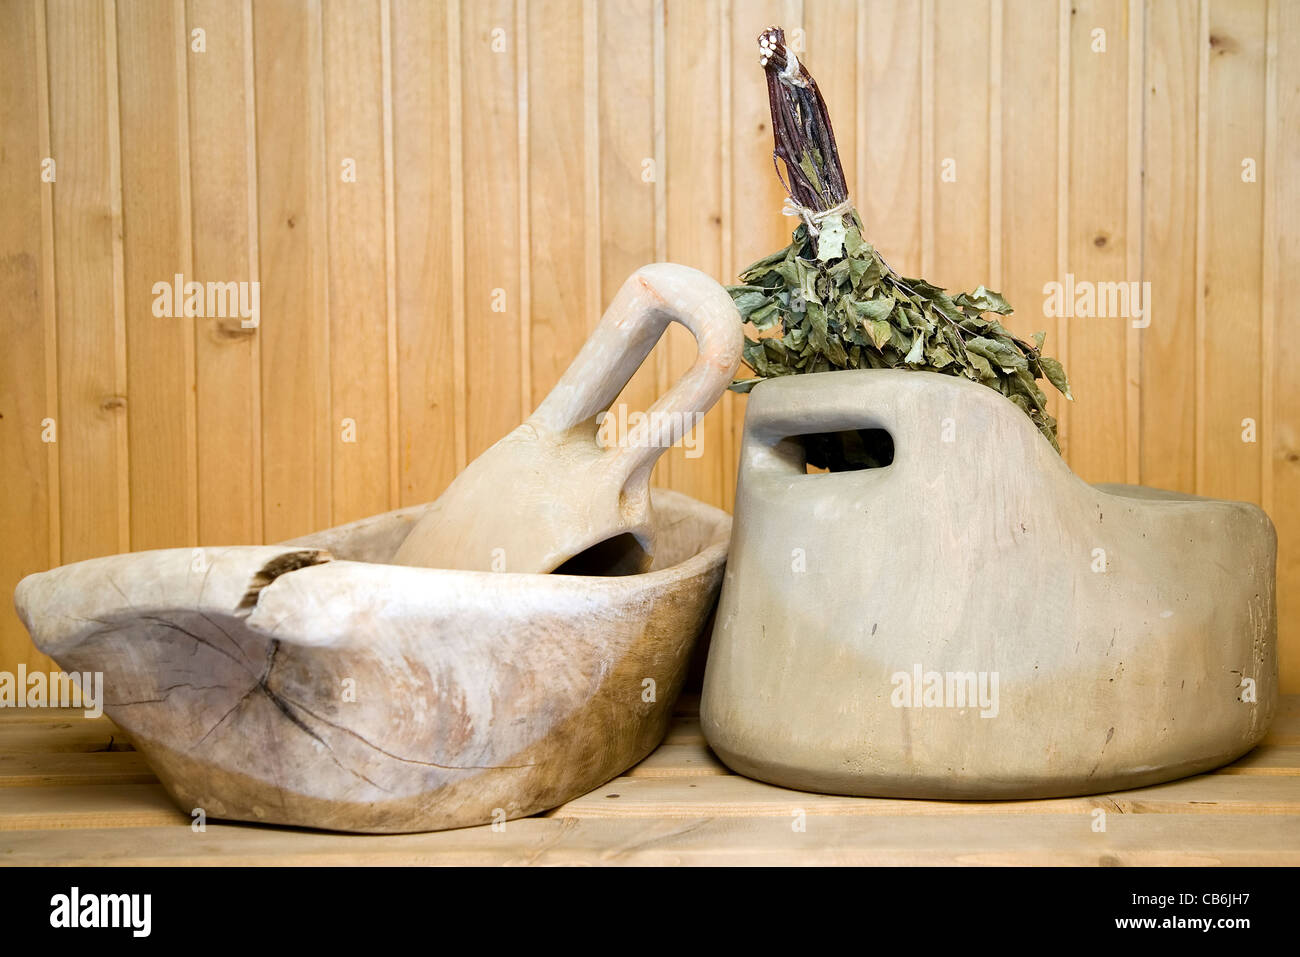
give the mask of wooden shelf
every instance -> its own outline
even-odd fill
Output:
[[[854,798],[789,791],[734,775],[708,751],[700,730],[695,699],[685,698],[662,747],[622,777],[542,816],[508,822],[501,832],[487,826],[426,834],[380,836],[343,834],[209,821],[204,832],[194,832],[189,816],[174,806],[127,737],[106,718],[86,719],[77,710],[0,711],[0,864],[262,865],[345,864],[949,864],[1300,865],[1300,696],[1285,697],[1271,733],[1261,746],[1228,768],[1163,785],[1088,797],[1039,801],[953,802]],[[1095,808],[1106,811],[1105,832],[1093,831]],[[794,829],[800,811],[805,829]]]

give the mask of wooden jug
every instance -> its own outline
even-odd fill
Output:
[[[992,390],[961,378],[902,370],[860,370],[785,377],[758,384],[748,403],[731,547],[706,670],[701,709],[702,728],[712,749],[736,772],[802,790],[905,798],[1018,799],[1084,794],[1147,785],[1208,770],[1235,760],[1264,737],[1277,703],[1275,533],[1258,507],[1132,486],[1090,485],[1075,476],[1020,409]],[[808,475],[801,436],[876,429],[892,436],[893,460],[882,467]]]
[[[685,266],[660,262],[640,268],[624,283],[579,354],[552,391],[529,418],[472,462],[431,506],[393,557],[396,564],[471,570],[546,573],[559,569],[580,574],[628,574],[648,570],[655,550],[648,478],[662,452],[680,439],[725,391],[740,363],[743,341],[740,316],[724,288],[705,274]],[[680,322],[694,334],[700,351],[693,367],[651,407],[641,428],[607,449],[598,440],[598,415],[608,409],[671,322]]]

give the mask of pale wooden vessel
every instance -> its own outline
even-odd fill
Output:
[[[457,569],[549,573],[569,562],[606,573],[633,573],[649,568],[654,552],[656,530],[649,491],[650,471],[664,451],[679,440],[727,389],[740,362],[744,339],[740,316],[729,295],[717,282],[698,270],[668,262],[643,266],[625,281],[585,345],[558,383],[529,418],[470,463],[421,517],[392,560],[398,564]],[[639,420],[643,428],[618,437],[608,448],[598,441],[597,416],[609,408],[671,322],[682,323],[697,339],[698,355],[692,367]]]
[[[471,464],[436,502],[374,517],[277,546],[160,550],[95,559],[27,577],[15,592],[18,611],[37,645],[69,672],[104,672],[105,711],[131,735],[179,806],[215,817],[360,831],[399,832],[496,823],[553,807],[597,786],[643,758],[662,738],[691,650],[717,595],[731,520],[723,513],[679,494],[649,491],[653,463],[723,394],[739,362],[743,337],[738,313],[722,286],[695,269],[659,262],[631,275],[569,370],[533,415]],[[668,421],[666,429],[602,444],[596,423],[673,320],[690,328],[701,349],[695,365],[650,409]]]
[[[1278,691],[1274,576],[1276,537],[1267,515],[1251,504],[1212,500],[1133,486],[1091,486],[1077,478],[1017,407],[983,385],[932,373],[880,369],[796,376],[760,383],[748,403],[732,544],[705,676],[701,723],[711,747],[732,769],[767,782],[813,791],[906,798],[1039,798],[1144,786],[1225,765],[1262,740],[1274,715]],[[859,471],[807,475],[800,434],[883,428],[895,447],[892,465]],[[943,676],[944,694],[911,698],[916,672]],[[958,694],[971,674],[997,702],[993,709]]]
[[[25,578],[16,591],[18,611],[37,645],[68,671],[103,671],[107,715],[128,733],[183,812],[201,809],[207,817],[369,832],[421,831],[497,822],[551,808],[595,788],[645,757],[662,740],[694,643],[713,605],[725,560],[730,520],[725,513],[677,493],[654,490],[659,540],[655,566],[646,574],[601,578],[427,569],[386,565],[428,506],[387,513],[281,545],[148,551],[84,561]]]

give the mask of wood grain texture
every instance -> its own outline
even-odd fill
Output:
[[[921,151],[921,0],[867,0],[859,17],[858,110],[858,164],[848,175],[857,177],[849,186],[870,237],[884,257],[905,275],[916,275],[921,269],[921,226],[920,189],[922,174]]]
[[[724,0],[723,41],[726,45],[724,80],[728,87],[724,112],[731,117],[726,136],[727,168],[724,172],[724,232],[731,240],[724,252],[724,268],[729,274],[741,271],[752,262],[789,243],[793,221],[778,214],[786,196],[774,172],[770,108],[757,59],[756,37],[771,24],[800,24],[803,4],[788,0]],[[734,476],[737,470],[747,396],[737,395],[723,401],[731,403],[726,468],[728,478],[725,508],[734,504]],[[748,374],[742,366],[741,376]]]
[[[456,394],[453,292],[452,235],[447,226],[451,216],[451,110],[445,84],[448,43],[445,4],[411,0],[393,2],[393,115],[398,363],[395,373],[399,405],[399,506],[413,505],[436,498],[456,474],[456,408],[464,402]]]
[[[141,754],[133,752],[29,754],[0,755],[0,787],[63,786],[130,784],[146,784],[156,778]]]
[[[405,836],[348,835],[211,821],[197,832],[186,814],[172,804],[133,751],[109,752],[66,747],[68,729],[77,729],[90,742],[111,726],[106,719],[87,720],[65,711],[0,713],[0,864],[263,865],[428,864],[584,864],[588,865],[761,864],[1275,865],[1300,864],[1300,746],[1266,744],[1218,772],[1152,788],[1052,801],[986,802],[905,801],[827,796],[772,787],[731,774],[704,745],[693,715],[695,699],[683,697],[662,746],[625,775],[544,815],[492,825]],[[1300,717],[1300,697],[1282,698],[1275,732]],[[33,750],[14,752],[8,743],[22,733]]]
[[[1071,5],[1070,34],[1070,72],[1069,221],[1066,252],[1068,273],[1092,283],[1111,283],[1138,279],[1127,274],[1127,165],[1129,60],[1128,53],[1129,20],[1124,0],[1079,0]],[[1072,469],[1087,481],[1122,481],[1127,474],[1127,328],[1130,320],[1108,304],[1103,318],[1100,306],[1085,310],[1077,301],[1067,322],[1069,339],[1067,350],[1072,389],[1078,401],[1072,402],[1061,440]]]
[[[390,503],[389,468],[389,387],[398,388],[389,370],[386,269],[385,156],[382,113],[380,1],[323,5],[323,32],[326,212],[328,250],[331,437],[332,487],[331,524],[344,523],[388,510]]]
[[[14,39],[12,54],[0,61],[0,138],[8,145],[0,154],[0,204],[11,227],[0,233],[0,308],[6,344],[0,363],[0,482],[6,490],[6,507],[0,510],[0,537],[8,546],[0,551],[0,587],[11,590],[23,576],[58,562],[57,521],[57,442],[44,441],[46,419],[56,419],[57,371],[52,366],[57,354],[53,323],[55,309],[48,283],[53,253],[46,227],[54,184],[38,182],[48,136],[48,114],[41,101],[48,96],[44,71],[45,30],[43,8],[30,4],[8,4],[0,8],[0,35]],[[48,670],[49,664],[31,648],[16,643],[5,661]],[[0,634],[7,636],[22,631],[10,602],[0,604]]]
[[[628,275],[639,266],[655,260],[655,183],[663,174],[655,152],[654,106],[655,102],[653,0],[607,0],[598,4],[598,74],[601,253],[601,307],[611,301]],[[629,413],[650,408],[657,391],[659,366],[668,347],[661,340],[615,401],[615,408],[624,403]],[[654,476],[657,484],[664,467],[659,465]],[[639,104],[635,111],[622,108],[627,103]]]
[[[121,300],[122,264],[115,10],[112,4],[59,2],[47,6],[47,30],[51,155],[64,172],[53,188],[54,283],[57,308],[59,407],[57,415],[60,463],[61,561],[76,561],[130,547],[125,342]],[[16,650],[23,644],[11,638],[6,644]]]
[[[1220,865],[1295,865],[1300,858],[1293,819],[1283,818],[1134,815],[1111,815],[1105,834],[1090,831],[1091,817],[983,815],[976,819],[955,815],[904,819],[816,818],[804,832],[794,832],[787,818],[672,819],[652,818],[569,820],[534,818],[509,823],[501,833],[480,828],[394,837],[304,833],[288,836],[277,830],[209,824],[202,834],[182,826],[4,831],[5,864],[93,864],[129,862],[135,865],[490,865],[887,865],[1199,866]]]
[[[592,197],[588,191],[584,167],[574,161],[587,151],[583,94],[586,72],[583,45],[581,0],[549,0],[528,5],[529,179],[530,229],[529,243],[532,331],[530,407],[538,405],[559,379],[597,321],[600,303],[588,300],[585,225]]]
[[[330,436],[336,435],[330,410],[327,293],[323,264],[325,228],[323,126],[316,116],[323,94],[318,70],[319,5],[311,0],[279,0],[254,7],[255,76],[258,137],[258,213],[263,321],[258,332],[263,358],[261,370],[263,463],[264,538],[274,542],[330,525]]]
[[[1196,337],[1188,334],[1196,315],[1197,118],[1198,18],[1187,16],[1184,7],[1157,1],[1147,3],[1147,47],[1144,90],[1147,121],[1144,140],[1146,181],[1143,215],[1144,280],[1152,283],[1151,324],[1141,332],[1142,379],[1156,387],[1144,390],[1141,413],[1141,482],[1163,488],[1191,493],[1196,491],[1196,421],[1194,413],[1196,398]]]
[[[1033,0],[1004,0],[1001,75],[1001,139],[991,143],[992,162],[1001,164],[999,207],[1002,229],[996,233],[1000,250],[1000,289],[1016,310],[1005,325],[1022,338],[1043,330],[1047,335],[1045,350],[1055,356],[1059,347],[1056,319],[1045,315],[1043,288],[1057,278],[1057,200],[1056,181],[1058,152],[1062,150],[1055,123],[1044,123],[1042,118],[1057,115],[1058,75],[1057,45],[1059,24],[1056,7]],[[1059,416],[1063,400],[1055,390],[1047,390],[1051,415]],[[1021,51],[1032,48],[1040,51],[1037,57],[1025,57]]]
[[[667,223],[666,254],[669,261],[691,263],[709,275],[722,276],[722,228],[723,218],[721,141],[716,133],[723,122],[721,106],[721,4],[715,0],[703,4],[689,0],[671,0],[666,5],[665,44],[666,98],[666,156],[664,173]],[[732,476],[724,467],[725,423],[719,408],[698,424],[686,443],[666,453],[660,469],[670,477],[672,487],[721,508]],[[693,363],[698,349],[688,331],[675,325],[667,329],[668,381],[676,381]]]
[[[86,718],[83,712],[70,709],[31,709],[27,710],[6,710],[0,729],[0,754],[96,753],[129,750],[134,749],[126,735],[107,718]],[[38,720],[23,720],[34,716]],[[52,716],[62,712],[58,718]]]
[[[187,11],[188,104],[192,251],[193,278],[250,283],[258,280],[256,157],[252,51],[246,41],[252,30],[251,4],[232,9],[220,0],[188,0]],[[260,392],[260,338],[239,314],[195,321],[198,527],[198,544],[210,546],[262,539]],[[189,30],[203,29],[205,53],[190,50]]]
[[[941,801],[840,796],[784,789],[732,774],[700,782],[697,777],[712,778],[708,773],[687,774],[685,767],[670,775],[666,755],[664,760],[646,759],[659,773],[628,774],[552,812],[553,817],[733,817],[768,816],[790,818],[796,809],[814,815],[903,817],[960,813],[964,816],[1018,814],[1033,815],[1064,814],[1085,817],[1098,808],[1118,814],[1191,814],[1296,815],[1300,781],[1293,775],[1210,774],[1152,787],[1092,796],[1029,801]],[[701,754],[689,768],[708,766]]]
[[[526,39],[516,33],[513,0],[459,1],[462,74],[465,78],[457,118],[463,127],[464,208],[463,213],[466,349],[468,454],[471,460],[520,422],[521,371],[518,342],[521,331],[520,244],[517,228],[521,190],[518,157],[517,45]]]
[[[1300,115],[1300,5],[1278,3],[1274,22],[1278,29],[1269,42],[1276,42],[1276,110],[1269,132],[1274,140],[1275,169],[1265,171],[1266,183],[1271,185],[1270,221],[1274,229],[1265,237],[1271,257],[1269,281],[1272,291],[1270,309],[1274,354],[1264,356],[1273,378],[1272,405],[1265,413],[1271,417],[1271,444],[1265,451],[1265,467],[1271,470],[1272,501],[1264,503],[1278,529],[1278,608],[1282,646],[1279,656],[1282,688],[1300,688],[1300,644],[1296,623],[1300,618],[1300,376],[1300,313],[1290,304],[1300,301],[1300,272],[1291,265],[1300,260],[1300,233],[1293,226],[1300,204],[1300,124],[1293,119]]]
[[[854,196],[876,246],[897,269],[950,285],[1001,284],[1019,333],[1044,329],[1075,383],[1076,402],[1053,401],[1071,466],[1087,480],[1128,481],[1261,502],[1278,525],[1283,687],[1300,691],[1300,417],[1292,271],[1300,219],[1296,11],[1286,0],[978,0],[329,0],[13,0],[5,10],[2,174],[6,359],[0,391],[4,587],[33,570],[134,547],[279,541],[360,514],[433,499],[472,457],[520,422],[560,375],[629,271],[663,255],[723,279],[789,239],[754,39],[765,26],[785,25],[829,99]],[[697,431],[699,458],[675,448],[655,471],[655,482],[730,508],[746,398],[728,394]],[[151,285],[183,267],[196,282],[260,282],[261,327],[224,320],[153,317]],[[1069,273],[1082,282],[1150,281],[1150,323],[1043,316],[1044,285]],[[690,337],[673,328],[622,400],[645,409],[694,358]],[[0,612],[0,670],[40,660],[15,617]],[[340,180],[341,157],[358,160],[357,183]],[[57,181],[41,183],[39,162],[56,160]],[[939,179],[944,158],[957,160],[956,183]],[[40,441],[43,419],[57,422],[57,442]],[[342,418],[355,420],[357,442],[342,442]],[[1256,442],[1242,442],[1243,419],[1254,419]],[[205,52],[190,48],[194,28],[206,31]],[[1106,30],[1106,53],[1093,52],[1095,29]],[[1255,182],[1242,181],[1244,159],[1255,160]]]
[[[1273,531],[1259,507],[1122,486],[1091,487],[1069,471],[1023,415],[991,390],[955,377],[882,370],[780,378],[752,394],[726,586],[720,596],[703,689],[702,722],[710,744],[733,769],[783,786],[840,793],[952,799],[1038,798],[1148,785],[1216,767],[1241,755],[1264,737],[1275,707]],[[972,721],[973,710],[916,718],[900,715],[889,681],[920,661],[940,674],[975,667],[999,676],[1003,720]],[[887,470],[806,477],[802,451],[784,438],[802,429],[834,432],[866,423],[887,427],[904,449]],[[966,589],[951,589],[952,571],[970,555],[996,555],[1000,573],[1023,586],[1001,590],[994,610]],[[814,593],[791,573],[791,555],[803,555]],[[1095,574],[1085,560],[1097,544],[1107,557],[1107,574]],[[1245,675],[1260,689],[1252,704],[1232,689]],[[952,415],[956,451],[935,424]],[[889,548],[860,548],[876,532]],[[1006,460],[991,463],[985,445],[997,447]],[[972,522],[972,502],[992,513]],[[937,531],[919,538],[908,532],[928,524]],[[866,594],[854,590],[860,581],[876,583]]]
[[[856,0],[813,0],[805,3],[801,25],[804,32],[804,50],[797,53],[801,58],[818,66],[818,85],[827,105],[846,177],[853,177],[857,168],[858,143],[857,134],[861,88],[858,77],[858,19],[862,5]]]
[[[429,831],[503,821],[556,807],[619,775],[646,757],[662,739],[689,663],[691,646],[707,621],[721,580],[731,522],[725,513],[671,491],[657,492],[657,574],[590,578],[560,575],[502,575],[392,566],[394,550],[427,505],[343,526],[285,547],[220,549],[203,575],[194,575],[189,549],[157,550],[67,566],[24,581],[16,603],[41,647],[69,671],[108,674],[101,701],[108,716],[131,736],[182,813],[201,807],[217,818],[357,832]],[[0,827],[98,826],[105,809],[68,785],[45,795],[0,787]],[[155,784],[149,789],[116,784],[111,792],[119,826],[166,823]],[[730,311],[731,302],[712,280],[694,273]],[[354,555],[371,549],[372,561],[331,561],[331,554]],[[28,723],[16,726],[22,738],[44,737]],[[739,358],[737,345],[721,374],[730,377]],[[657,295],[677,302],[674,289],[657,284]],[[58,619],[73,626],[69,634],[47,627]],[[248,581],[262,582],[248,600]]]
[[[188,116],[183,3],[122,0],[116,4],[119,75],[127,374],[127,407],[132,415],[129,432],[131,545],[134,550],[197,544],[197,492],[195,414],[195,319],[191,317],[188,287],[183,302],[174,296],[160,317],[155,283],[174,285],[178,273],[186,284],[194,279],[190,230]],[[156,64],[157,70],[143,71],[133,67],[140,62]]]
[[[990,263],[988,236],[991,197],[989,193],[991,92],[988,81],[988,55],[991,28],[989,0],[935,0],[934,20],[932,132],[935,165],[922,171],[934,184],[933,219],[925,223],[935,254],[924,278],[953,290],[972,290],[981,283],[995,284],[989,273]],[[982,66],[978,82],[971,82],[972,62]]]
[[[1259,502],[1261,493],[1261,448],[1259,436],[1262,371],[1260,348],[1262,335],[1261,296],[1263,188],[1258,169],[1263,167],[1265,82],[1266,0],[1212,0],[1209,8],[1207,134],[1205,161],[1205,263],[1202,289],[1206,322],[1199,345],[1204,358],[1200,397],[1205,409],[1197,493]],[[1245,164],[1257,168],[1252,177]]]

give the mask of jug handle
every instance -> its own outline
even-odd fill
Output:
[[[805,450],[797,438],[806,434],[862,429],[880,429],[889,433],[894,442],[894,467],[887,474],[879,468],[844,474],[872,478],[907,470],[917,419],[933,417],[951,401],[946,382],[933,383],[930,393],[915,391],[922,381],[914,371],[886,370],[848,370],[787,377],[759,384],[751,393],[747,407],[741,456],[742,470],[801,477],[806,474]]]
[[[647,476],[662,453],[682,438],[696,417],[708,412],[729,385],[740,363],[744,339],[740,316],[725,289],[709,276],[693,268],[670,263],[655,263],[640,268],[625,281],[581,351],[528,421],[536,427],[559,433],[571,430],[609,408],[672,321],[684,325],[695,337],[699,351],[695,363],[649,410],[645,421],[667,421],[668,428],[657,443],[630,441],[609,450],[610,461],[627,482]]]

